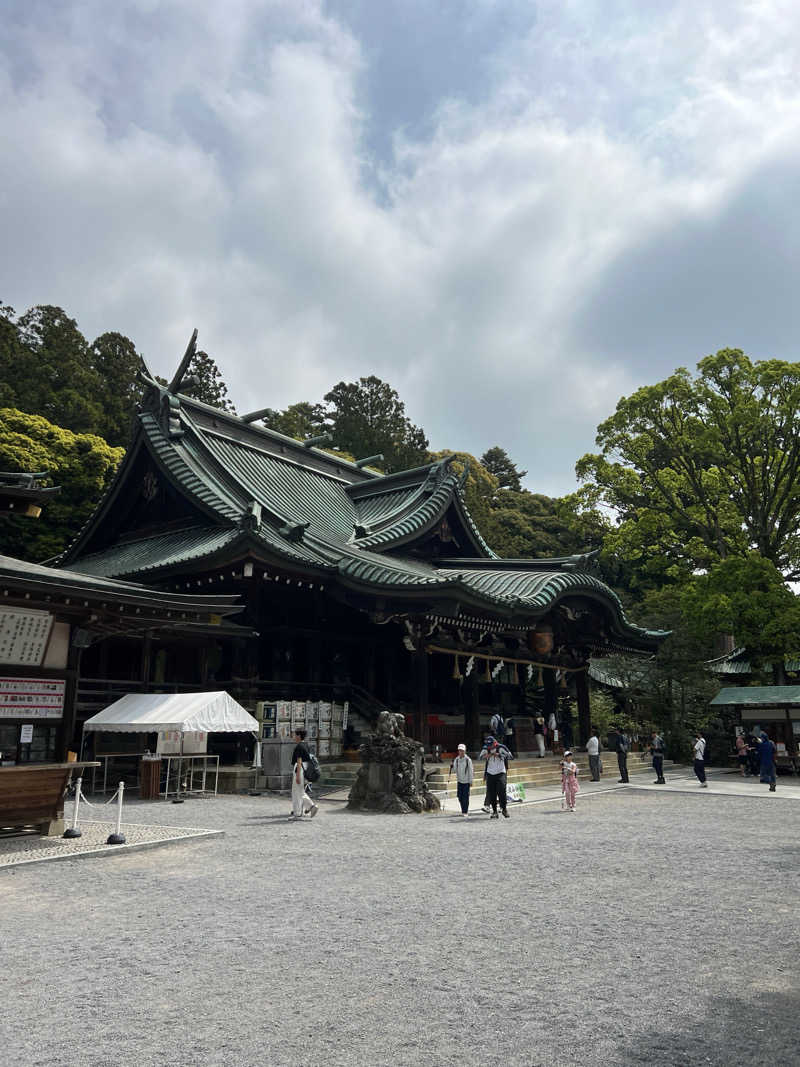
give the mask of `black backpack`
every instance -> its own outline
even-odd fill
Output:
[[[311,783],[317,782],[321,776],[321,767],[317,756],[313,753],[309,753],[307,764],[305,771],[305,780]]]

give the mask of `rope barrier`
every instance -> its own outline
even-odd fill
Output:
[[[527,659],[513,658],[503,655],[480,653],[482,652],[460,650],[431,644],[425,647],[426,652],[430,653],[434,652],[467,658],[472,657],[476,659],[528,666],[557,671],[564,673],[577,673],[588,670],[588,664],[577,667],[572,667],[549,663],[544,663]]]

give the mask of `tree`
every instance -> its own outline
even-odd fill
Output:
[[[463,474],[465,467],[469,467],[463,490],[464,498],[469,512],[476,525],[493,550],[501,554],[493,542],[489,533],[492,502],[498,490],[497,479],[485,469],[475,457],[468,453],[445,450],[428,454],[428,461],[439,461],[450,456],[454,457],[451,468],[457,475]]]
[[[485,452],[480,461],[486,470],[497,478],[499,488],[512,490],[516,492],[522,492],[521,480],[528,472],[518,470],[506,451],[499,446],[495,446]]]
[[[61,485],[61,492],[46,503],[40,519],[33,520],[17,516],[5,518],[2,531],[3,551],[12,556],[38,562],[61,552],[77,533],[110,481],[124,453],[123,449],[110,447],[105,441],[95,435],[75,433],[53,424],[42,417],[7,408],[0,410],[0,470],[27,472],[49,471],[51,484]]]
[[[100,380],[103,399],[103,408],[99,424],[94,431],[112,446],[126,446],[130,440],[133,416],[142,393],[142,386],[137,377],[142,364],[141,358],[131,340],[117,332],[107,332],[98,337],[89,348],[89,356],[92,367]]]
[[[283,411],[270,409],[266,411],[262,418],[263,423],[268,427],[287,436],[301,440],[321,434],[324,430],[325,412],[321,405],[313,404],[309,402],[299,402],[288,407]]]
[[[351,383],[339,382],[324,398],[329,407],[326,413],[326,426],[332,433],[335,447],[361,458],[383,452],[386,472],[391,472],[416,467],[426,462],[428,441],[422,429],[412,424],[405,414],[405,406],[391,386],[373,375]]]
[[[578,509],[574,497],[554,498],[525,491],[500,490],[493,498],[487,519],[487,536],[498,553],[513,558],[543,558],[570,555],[601,547],[608,523],[599,512],[590,512]]]
[[[74,321],[59,307],[45,305],[32,308],[13,323],[7,314],[0,335],[0,377],[5,384],[2,395],[4,402],[22,410],[45,417],[74,432],[91,432],[98,428],[102,420],[102,393],[99,381],[90,363],[87,343]]]
[[[577,475],[587,483],[582,493],[585,501],[615,510],[619,523],[609,536],[609,547],[641,566],[643,584],[683,579],[728,557],[747,558],[753,550],[774,564],[787,580],[800,576],[800,364],[773,360],[753,362],[738,349],[725,349],[700,361],[696,378],[682,367],[666,380],[621,399],[614,415],[599,426],[597,437],[600,453],[585,455],[576,466]]]
[[[716,710],[709,707],[710,701],[719,688],[718,678],[707,669],[705,663],[713,654],[713,633],[699,634],[686,614],[682,600],[682,590],[675,585],[662,589],[647,590],[640,601],[630,608],[630,617],[637,624],[650,630],[666,630],[671,632],[652,659],[614,654],[602,660],[601,669],[621,684],[615,691],[617,706],[624,708],[624,714],[610,709],[608,702],[593,699],[593,714],[598,716],[597,726],[607,726],[613,721],[620,721],[627,729],[642,733],[655,727],[666,736],[668,751],[673,758],[686,757],[691,753],[691,739],[695,728],[716,736],[722,729]]]
[[[188,374],[196,379],[196,385],[191,388],[191,395],[202,402],[219,408],[232,414],[237,414],[234,405],[228,398],[228,390],[222,378],[221,373],[214,359],[204,351],[200,350],[195,353],[189,365]]]
[[[732,557],[715,564],[706,574],[695,576],[681,592],[682,609],[696,636],[707,642],[716,632],[733,633],[737,644],[746,646],[751,663],[759,667],[772,664],[776,684],[784,684],[783,662],[785,655],[797,655],[800,651],[800,599],[788,588],[774,563],[752,552],[746,559]]]

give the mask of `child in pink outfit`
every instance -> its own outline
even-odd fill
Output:
[[[562,792],[564,795],[567,807],[571,812],[575,812],[575,804],[576,796],[579,790],[577,777],[578,773],[578,766],[573,762],[571,751],[567,750],[564,754],[564,758],[561,763],[562,781]]]

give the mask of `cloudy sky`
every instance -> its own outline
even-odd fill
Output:
[[[723,346],[742,347],[753,356],[799,358],[800,226],[800,14],[793,0],[211,0],[4,0],[0,37],[0,299],[21,311],[36,303],[61,304],[90,339],[111,328],[129,335],[158,372],[172,372],[194,327],[218,363],[239,411],[320,398],[337,381],[374,373],[392,383],[435,447],[481,451],[500,443],[528,473],[528,487],[553,494],[574,489],[574,460],[592,447],[596,424],[612,411],[619,396]]]

